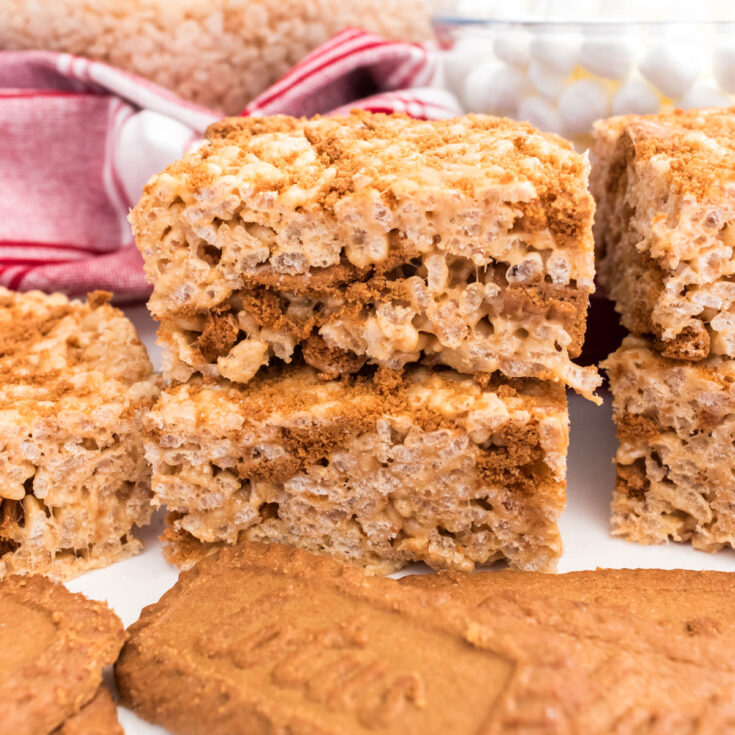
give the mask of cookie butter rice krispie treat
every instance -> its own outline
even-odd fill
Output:
[[[597,122],[592,152],[593,170],[591,185],[598,203],[596,234],[600,252],[599,279],[615,302],[625,326],[635,333],[652,335],[660,352],[669,357],[696,360],[706,358],[710,353],[735,357],[735,126],[735,108],[716,108],[653,116],[625,116]]]
[[[375,0],[123,0],[55,0],[41,3],[34,0],[1,0],[0,5],[0,49],[46,49],[79,55],[105,62],[147,78],[198,104],[237,115],[253,98],[275,82],[305,56],[341,30],[354,26],[400,41],[423,41],[433,36],[424,0],[381,0],[377,13]]]
[[[70,301],[62,294],[47,295],[37,292],[18,294],[0,288],[0,575],[13,572],[39,572],[61,580],[139,552],[142,544],[130,534],[134,525],[145,525],[150,517],[150,472],[144,459],[141,418],[156,398],[158,389],[146,351],[129,319],[106,303],[110,294],[95,291],[85,303]]]
[[[278,542],[334,555],[363,565],[375,573],[389,573],[412,561],[424,561],[432,566],[464,570],[501,558],[522,569],[552,569],[562,549],[556,522],[564,503],[568,419],[563,385],[532,380],[498,381],[485,388],[455,372],[410,368],[401,383],[385,387],[364,376],[322,382],[313,369],[305,367],[264,371],[245,387],[198,379],[165,390],[146,420],[146,453],[153,469],[154,504],[165,504],[171,512],[166,538],[168,558],[185,568],[216,547],[243,539]]]
[[[735,547],[735,402],[735,361],[714,355],[700,362],[688,362],[661,357],[644,338],[628,336],[620,348],[603,364],[609,375],[619,442],[617,461],[618,478],[612,505],[612,532],[639,543],[659,543],[667,540],[690,541],[697,548],[713,552],[725,546]]]
[[[154,290],[148,306],[161,323],[159,339],[167,347],[164,374],[182,382],[195,373],[245,383],[274,358],[290,362],[299,346],[306,361],[328,376],[357,371],[366,362],[397,370],[425,355],[428,362],[443,363],[469,375],[499,371],[510,377],[534,377],[566,383],[590,397],[599,381],[595,368],[581,368],[569,360],[580,353],[594,272],[592,231],[593,202],[586,189],[588,165],[566,142],[521,123],[481,116],[429,122],[398,116],[355,113],[348,117],[299,120],[287,117],[228,119],[209,128],[208,142],[151,180],[130,219]]]

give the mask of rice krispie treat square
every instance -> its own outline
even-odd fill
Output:
[[[735,356],[735,128],[735,108],[715,108],[652,116],[623,116],[597,122],[591,154],[593,163],[591,188],[598,202],[595,230],[599,251],[599,278],[621,314],[624,325],[633,332],[653,337],[656,348],[668,357],[693,360],[705,359],[709,354]]]
[[[71,301],[61,294],[45,295],[40,292],[16,293],[0,288],[0,574],[38,572],[61,580],[137,553],[142,545],[132,534],[133,525],[145,525],[150,519],[150,472],[143,453],[142,419],[160,390],[146,352],[132,323],[118,310],[108,304],[109,294],[95,291],[86,302]]]
[[[159,340],[166,348],[164,375],[181,382],[195,373],[245,383],[274,358],[289,362],[300,347],[305,361],[330,377],[359,370],[366,362],[395,370],[422,358],[470,374],[502,372],[509,377],[534,377],[563,383],[590,397],[600,380],[594,368],[577,367],[570,359],[580,353],[594,274],[592,224],[594,204],[587,190],[588,164],[567,142],[517,122],[480,115],[432,122],[356,111],[352,116],[301,120],[285,117],[227,119],[210,127],[207,142],[151,180],[130,219],[154,291],[148,307],[160,322]]]
[[[714,355],[698,363],[664,358],[643,338],[628,335],[619,349],[601,365],[608,371],[613,398],[614,414],[620,444],[617,453],[617,482],[612,503],[612,533],[640,543],[660,543],[669,540],[690,541],[695,548],[714,552],[725,546],[735,547],[735,372],[735,361]]]
[[[522,569],[552,570],[562,549],[556,522],[564,505],[568,420],[564,387],[533,380],[501,381],[482,388],[473,379],[448,370],[408,369],[401,383],[383,387],[367,376],[324,383],[311,368],[287,368],[275,373],[271,367],[245,386],[197,379],[166,389],[146,419],[146,453],[153,470],[154,505],[166,504],[170,512],[164,553],[175,563],[186,568],[211,549],[243,539],[277,542],[331,554],[367,567],[372,573],[390,573],[413,561],[423,561],[434,567],[466,570],[501,558]]]

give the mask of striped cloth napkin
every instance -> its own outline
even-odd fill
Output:
[[[119,301],[133,301],[150,293],[126,218],[148,178],[179,157],[200,139],[206,126],[221,116],[215,111],[199,107],[150,82],[108,65],[69,55],[40,51],[0,52],[0,285],[19,290],[40,289],[78,295],[97,288],[114,291]],[[290,114],[297,116],[343,113],[356,106],[378,112],[400,111],[419,118],[443,118],[461,114],[454,96],[431,85],[437,74],[435,55],[422,45],[392,41],[350,28],[310,54],[273,87],[251,102],[242,115]]]

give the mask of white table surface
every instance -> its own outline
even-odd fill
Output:
[[[612,462],[616,444],[609,397],[605,398],[604,406],[600,407],[570,393],[571,439],[568,461],[567,505],[560,522],[565,549],[559,564],[559,572],[605,567],[675,568],[735,571],[735,558],[732,551],[722,551],[714,555],[695,550],[687,545],[672,544],[649,547],[634,545],[608,535],[608,510],[615,474]],[[127,626],[136,620],[142,607],[156,601],[176,580],[178,571],[162,558],[158,539],[163,523],[163,516],[160,512],[154,519],[154,524],[140,533],[146,548],[141,555],[100,570],[89,572],[66,584],[70,590],[81,592],[92,598],[107,601]],[[156,367],[160,368],[160,349],[155,343],[155,325],[144,306],[126,309],[127,313],[136,325]],[[119,708],[120,720],[127,735],[162,735],[165,730],[147,724],[123,708]],[[425,569],[416,565],[413,570]]]

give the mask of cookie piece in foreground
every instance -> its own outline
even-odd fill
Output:
[[[401,383],[383,387],[373,377],[348,377],[341,381],[322,381],[311,367],[263,371],[246,386],[197,380],[167,388],[146,418],[146,455],[152,466],[154,503],[167,506],[170,513],[164,554],[184,568],[216,547],[243,539],[277,542],[328,553],[368,568],[373,573],[390,573],[413,561],[423,561],[434,567],[466,570],[501,558],[522,569],[553,570],[562,547],[556,520],[564,507],[568,418],[563,386],[534,380],[496,381],[482,389],[473,379],[448,370],[408,369]]]
[[[0,288],[0,574],[38,572],[60,580],[138,553],[142,545],[132,534],[133,527],[145,525],[150,519],[150,471],[143,456],[142,417],[158,395],[158,385],[145,349],[132,323],[118,310],[108,304],[109,294],[91,293],[86,303],[71,301],[61,294],[16,293]]]
[[[289,363],[299,345],[307,362],[331,377],[358,370],[366,362],[395,370],[423,358],[469,374],[501,372],[510,377],[533,377],[567,384],[590,398],[600,380],[594,368],[574,365],[584,340],[588,295],[593,289],[594,269],[592,227],[594,204],[587,190],[588,164],[567,142],[519,122],[479,115],[425,122],[404,116],[356,112],[350,116],[299,120],[285,116],[227,119],[210,127],[207,143],[151,179],[130,218],[153,292],[148,306],[160,322],[159,339],[166,347],[164,375],[182,382],[195,373],[245,383],[276,357]]]
[[[77,715],[77,724],[103,707],[98,690],[102,681],[102,669],[114,662],[125,638],[122,622],[105,604],[89,600],[80,594],[73,594],[59,584],[37,575],[22,576],[12,575],[0,580],[0,720],[2,731],[16,735],[36,735],[49,733]],[[96,722],[115,724],[108,716]],[[93,708],[85,712],[86,706]]]
[[[101,686],[92,700],[88,703],[76,714],[68,718],[60,727],[53,731],[53,735],[126,735],[118,721],[116,706],[106,686]]]
[[[623,607],[633,617],[669,624],[676,633],[691,636],[711,636],[727,641],[727,645],[735,645],[735,573],[710,571],[641,569],[597,569],[556,574],[549,574],[508,570],[474,574],[447,572],[406,575],[399,580],[401,584],[422,589],[445,592],[455,601],[475,607],[501,595],[522,593],[548,596],[563,602]]]
[[[679,635],[667,625],[634,616],[619,607],[576,603],[538,594],[497,595],[478,607],[453,602],[446,593],[407,588],[393,580],[364,576],[359,570],[331,559],[276,545],[242,543],[211,556],[180,576],[178,582],[129,629],[129,637],[115,668],[121,701],[145,718],[177,734],[203,732],[209,735],[249,735],[254,732],[283,732],[349,735],[422,733],[428,735],[557,735],[561,733],[691,733],[705,721],[712,732],[730,732],[735,701],[735,668],[732,644],[715,636]]]
[[[735,452],[735,361],[715,355],[698,363],[664,358],[643,338],[627,336],[619,349],[602,364],[609,376],[619,445],[616,456],[617,480],[612,503],[612,533],[639,543],[661,543],[668,540],[689,541],[698,549],[715,552],[724,546],[735,547]]]
[[[735,211],[735,108],[715,108],[649,116],[623,116],[597,122],[591,154],[592,163],[591,188],[598,205],[595,224],[600,282],[613,300],[625,326],[636,334],[651,335],[658,350],[668,357],[696,360],[715,354],[735,357]]]

